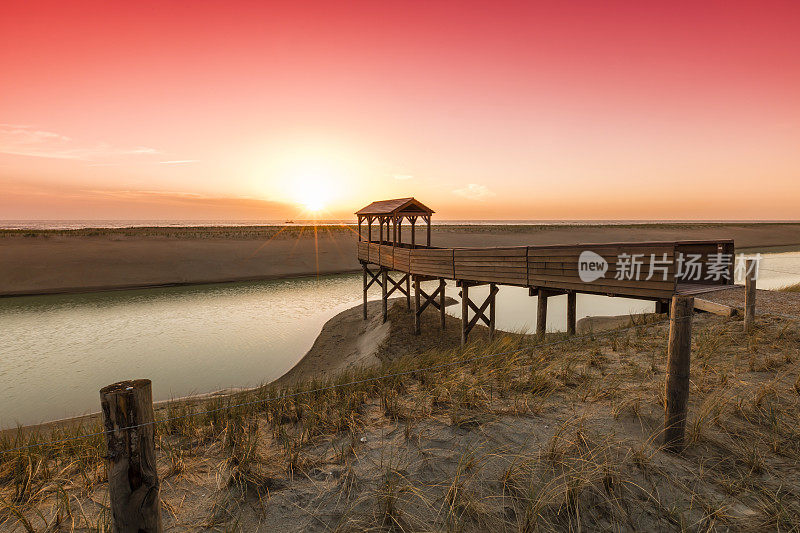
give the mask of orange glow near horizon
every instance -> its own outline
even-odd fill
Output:
[[[633,3],[620,0],[600,3],[504,2],[355,3],[233,2],[229,3],[145,2],[8,2],[0,19],[0,69],[6,81],[0,88],[0,219],[298,220],[303,219],[352,219],[355,210],[376,199],[415,196],[436,210],[436,219],[617,219],[797,219],[800,196],[800,3],[786,1]]]

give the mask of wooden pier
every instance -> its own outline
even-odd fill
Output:
[[[466,343],[470,331],[481,320],[494,334],[496,297],[500,285],[527,287],[530,294],[538,297],[537,334],[546,333],[547,301],[550,296],[566,294],[568,299],[567,312],[568,333],[574,334],[576,318],[576,293],[586,293],[657,301],[658,312],[667,312],[670,299],[677,294],[702,294],[733,283],[733,260],[725,268],[726,277],[712,276],[712,270],[721,268],[710,261],[713,256],[733,258],[734,240],[594,243],[575,245],[554,245],[438,248],[431,245],[431,218],[434,211],[412,197],[374,202],[357,212],[359,233],[358,258],[363,267],[364,315],[366,319],[367,290],[374,282],[382,287],[383,319],[387,318],[387,300],[396,290],[405,295],[409,308],[414,301],[415,332],[419,333],[419,315],[430,304],[440,311],[444,328],[444,294],[447,280],[452,280],[462,291],[462,343]],[[594,281],[582,281],[579,272],[579,257],[586,251],[593,253],[608,265],[604,274]],[[489,284],[489,296],[482,302],[473,302],[469,296],[469,287]],[[700,256],[702,260],[694,262],[690,276],[683,272],[678,257]],[[425,244],[416,243],[416,225],[419,220],[426,224]],[[637,276],[629,276],[633,270],[618,261],[623,257],[636,257]],[[420,282],[439,280],[438,288],[429,295],[421,289]],[[403,242],[403,222],[410,228],[409,242]],[[411,297],[412,283],[415,295]]]

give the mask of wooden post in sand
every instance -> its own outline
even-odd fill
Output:
[[[567,293],[567,335],[575,335],[576,331],[576,317],[577,311],[576,294],[573,290]]]
[[[368,291],[368,286],[367,267],[366,263],[362,263],[363,275],[363,319],[365,320],[367,319]]]
[[[445,330],[446,325],[445,312],[445,291],[446,283],[444,278],[440,278],[440,305],[439,309],[440,313],[440,321],[441,329]]]
[[[746,259],[746,268],[745,283],[746,287],[745,298],[745,309],[744,326],[745,332],[751,332],[755,323],[756,301],[756,289],[757,285],[756,278],[756,260],[752,259]]]
[[[684,445],[684,438],[690,379],[691,329],[691,323],[694,305],[694,297],[675,295],[672,300],[668,349],[664,433],[664,444],[666,449],[677,452],[681,451]]]
[[[420,316],[420,281],[419,276],[414,276],[414,332],[417,336],[421,333]]]
[[[156,461],[154,435],[154,416],[152,402],[151,381],[144,379],[118,382],[100,389],[101,404],[108,451],[108,477],[113,529],[114,533],[159,533],[163,531],[160,508],[159,483]]]
[[[382,320],[384,324],[387,320],[388,316],[388,309],[387,305],[388,297],[387,291],[388,291],[387,283],[388,271],[385,267],[381,267],[381,277],[382,299]]]
[[[468,312],[469,308],[468,303],[469,302],[468,289],[469,285],[466,283],[461,283],[461,322],[462,326],[461,335],[461,346],[466,345],[468,332]]]
[[[538,289],[537,318],[537,336],[540,338],[544,338],[546,331],[548,292],[544,289]]]

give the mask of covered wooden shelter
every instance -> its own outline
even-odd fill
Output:
[[[363,242],[394,245],[402,245],[402,229],[403,221],[407,220],[411,225],[410,245],[413,249],[416,245],[416,221],[421,218],[426,224],[426,246],[430,246],[431,238],[431,217],[434,211],[414,198],[410,197],[389,200],[375,201],[355,213],[358,218],[359,241]],[[377,240],[373,240],[372,225],[375,220],[379,223]],[[366,221],[366,235],[363,235],[362,226]]]

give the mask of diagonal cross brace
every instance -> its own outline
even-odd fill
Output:
[[[380,276],[380,271],[373,273],[369,268],[365,268],[366,273],[370,276],[371,279],[366,286],[365,289],[369,289],[372,284],[377,282],[379,286],[381,283],[379,276]]]
[[[387,299],[395,290],[399,290],[399,291],[409,297],[409,294],[406,290],[402,285],[406,280],[410,274],[404,274],[398,281],[394,281],[390,276],[386,275],[387,282],[391,284],[392,288],[388,290],[386,294]]]
[[[425,299],[424,303],[421,305],[417,313],[419,315],[424,311],[429,304],[431,304],[437,309],[441,308],[439,303],[435,300],[439,295],[443,288],[441,284],[429,295],[420,288],[419,291],[420,295]]]
[[[487,326],[491,326],[490,320],[485,315],[485,311],[489,305],[493,302],[495,295],[499,290],[496,286],[493,285],[488,296],[481,306],[477,307],[471,300],[467,300],[467,303],[471,309],[475,312],[475,316],[467,323],[466,330],[467,335],[471,330],[477,324],[478,320],[483,320]]]

